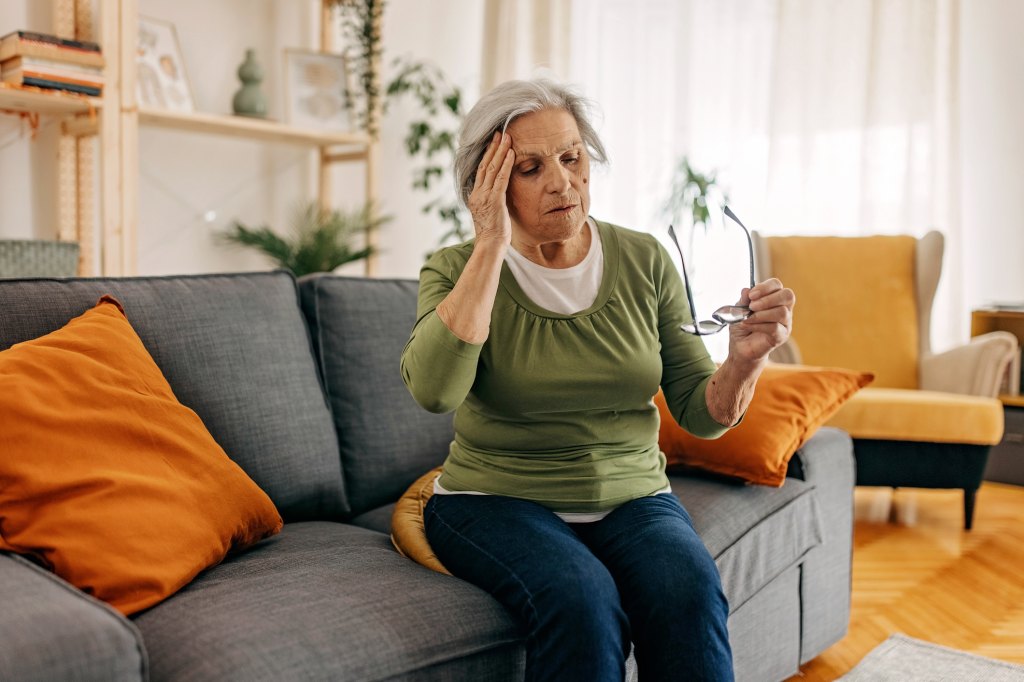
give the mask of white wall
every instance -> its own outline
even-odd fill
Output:
[[[387,0],[384,21],[384,45],[386,62],[405,54],[434,64],[441,68],[451,81],[462,88],[468,109],[479,96],[482,53],[483,2],[479,0]],[[393,216],[393,220],[383,228],[380,237],[379,275],[385,277],[417,277],[426,253],[437,248],[439,238],[447,229],[436,218],[423,215],[420,209],[427,201],[429,195],[411,189],[412,171],[403,143],[411,111],[407,103],[389,112],[382,127],[380,189],[384,212]],[[389,77],[390,69],[385,71],[385,80]]]
[[[974,0],[961,4],[960,94],[962,219],[966,235],[963,274],[964,301],[970,307],[992,300],[1024,300],[1024,192],[1019,191],[1024,172],[1024,43],[1015,34],[1024,21],[1024,3],[1017,0]],[[315,167],[309,152],[296,148],[144,128],[141,132],[139,270],[144,274],[263,268],[265,262],[255,255],[216,246],[212,235],[232,219],[283,226],[292,203],[315,194]],[[248,46],[256,47],[267,74],[264,84],[274,117],[281,115],[280,56],[284,46],[313,44],[315,0],[140,0],[141,13],[176,23],[200,109],[228,113],[237,82],[234,72]],[[479,92],[483,3],[476,0],[389,0],[384,22],[386,60],[405,53],[436,63],[465,90],[471,105]],[[22,124],[14,117],[0,116],[0,237],[49,238],[56,234],[53,194],[56,125],[45,123],[37,141],[19,137]],[[401,145],[409,112],[397,109],[384,120],[379,178],[382,209],[395,217],[381,232],[380,275],[416,277],[424,253],[434,247],[443,228],[419,211],[426,195],[410,190],[411,166]],[[36,0],[5,0],[0,3],[0,34],[16,28],[50,30],[49,3]],[[333,194],[338,203],[362,201],[362,169],[352,168],[336,173]],[[201,216],[212,209],[218,216],[211,224]]]
[[[50,239],[56,237],[56,206],[50,200],[54,194],[33,190],[41,184],[46,186],[56,169],[54,160],[56,147],[53,142],[57,137],[57,124],[52,120],[43,120],[35,142],[28,143],[29,128],[27,123],[14,116],[0,115],[0,238],[34,239]],[[12,30],[32,26],[48,27],[52,22],[50,3],[17,0],[0,2],[0,36]]]

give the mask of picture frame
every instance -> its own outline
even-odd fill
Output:
[[[284,52],[285,95],[284,118],[286,123],[298,127],[323,131],[352,132],[352,118],[346,103],[345,93],[350,86],[350,78],[347,60],[344,54],[288,48]]]
[[[139,106],[184,113],[195,112],[195,99],[174,25],[170,22],[146,16],[138,16],[138,34],[136,94]]]

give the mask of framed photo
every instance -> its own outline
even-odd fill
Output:
[[[345,93],[349,83],[347,62],[344,55],[331,53],[293,49],[285,49],[285,121],[291,125],[306,128],[339,132],[349,132],[352,128],[351,118],[345,102]]]
[[[165,21],[139,16],[137,66],[137,98],[140,106],[180,112],[194,112],[195,101],[174,25]]]

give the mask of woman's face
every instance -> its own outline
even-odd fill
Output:
[[[519,239],[537,244],[566,240],[579,234],[589,212],[589,159],[574,117],[563,109],[545,109],[518,117],[506,129],[511,137],[515,158],[507,192],[507,204],[514,229],[519,230]]]

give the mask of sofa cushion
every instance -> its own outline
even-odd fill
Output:
[[[732,612],[739,608],[762,588],[790,567],[798,564],[809,551],[822,543],[822,524],[813,484],[789,477],[781,488],[772,488],[727,484],[711,480],[670,475],[671,487],[691,516],[696,530],[718,565],[724,589]]]
[[[204,569],[222,560],[229,551],[240,550],[281,529],[281,518],[266,494],[225,454],[193,411],[178,401],[115,300],[105,295],[97,305],[58,330],[0,352],[0,549],[31,556],[75,586],[129,614],[147,608],[170,596]]]
[[[451,415],[431,414],[418,406],[403,383],[399,369],[400,355],[414,324],[418,283],[412,280],[378,280],[315,275],[300,280],[303,308],[310,325],[338,435],[347,493],[354,515],[397,500],[410,484],[428,470],[443,463],[454,435]]]
[[[392,503],[366,511],[350,519],[348,523],[357,526],[390,535],[392,531],[392,520],[397,503]]]
[[[802,559],[810,550],[822,543],[822,523],[813,485],[795,478],[788,478],[781,488],[752,487],[704,478],[670,475],[673,492],[680,498],[691,517],[695,528],[717,563],[731,610],[735,611],[766,585]],[[384,533],[393,533],[392,523],[397,505],[389,504],[356,517],[352,523]],[[406,518],[406,535],[422,533],[422,520],[417,521]]]
[[[0,554],[0,600],[3,615],[0,619],[0,680],[38,681],[57,680],[106,680],[112,682],[140,681],[148,679],[147,659],[141,635],[133,624],[111,607],[74,588],[53,574],[16,555]]]
[[[180,401],[193,409],[228,455],[268,494],[286,520],[337,517],[346,512],[336,439],[299,306],[294,277],[284,272],[225,275],[108,279],[32,280],[0,280],[0,349],[52,332],[94,305],[103,293],[117,297],[129,312],[130,321]]]
[[[152,680],[208,679],[249,681],[295,679],[322,680],[442,679],[505,680],[522,679],[522,651],[518,629],[502,607],[486,593],[463,581],[429,571],[398,555],[386,535],[344,524],[325,522],[288,523],[280,534],[205,573],[171,599],[135,617],[148,649]]]

